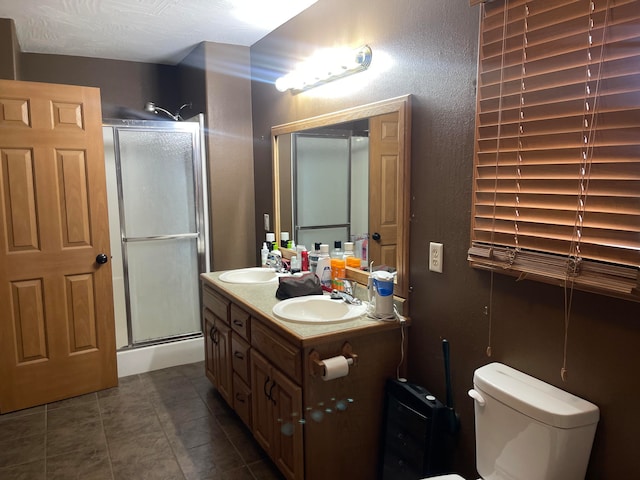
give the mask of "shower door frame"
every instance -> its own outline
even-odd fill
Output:
[[[132,309],[130,296],[129,271],[126,244],[132,240],[126,237],[123,187],[121,165],[119,130],[146,132],[183,132],[192,133],[193,171],[194,178],[195,222],[197,233],[191,234],[161,235],[133,240],[167,240],[185,238],[196,238],[198,275],[209,271],[210,258],[208,246],[209,242],[209,231],[206,182],[206,153],[203,140],[204,134],[204,115],[200,114],[192,118],[182,122],[147,120],[103,119],[103,127],[110,127],[113,131],[114,153],[116,170],[118,197],[118,207],[120,227],[120,245],[122,256],[128,345],[118,350],[130,349],[199,337],[203,336],[201,323],[199,332],[187,333],[138,342],[134,342],[133,335]],[[202,294],[198,288],[199,312],[202,308]]]

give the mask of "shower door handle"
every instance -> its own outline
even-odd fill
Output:
[[[101,265],[107,263],[108,261],[108,257],[106,254],[102,253],[101,253],[97,255],[95,260],[97,264]]]

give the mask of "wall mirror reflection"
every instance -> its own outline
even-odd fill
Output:
[[[327,243],[332,248],[335,240],[354,242],[356,256],[361,257],[361,269],[348,269],[347,276],[366,284],[368,267],[372,261],[375,268],[383,267],[398,271],[396,295],[406,298],[408,291],[409,174],[410,170],[410,97],[405,96],[273,127],[272,131],[274,178],[274,229],[279,242],[280,232],[288,232],[295,243],[304,245],[310,250],[316,242]]]

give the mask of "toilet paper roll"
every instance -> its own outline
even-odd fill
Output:
[[[322,380],[327,381],[346,376],[349,372],[349,363],[347,359],[343,356],[336,356],[329,358],[325,359],[322,361],[325,367],[325,372],[322,376]]]

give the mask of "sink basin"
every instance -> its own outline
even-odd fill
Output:
[[[293,322],[322,324],[343,322],[352,320],[366,314],[366,305],[350,305],[341,300],[333,300],[328,296],[312,295],[310,296],[298,297],[281,301],[273,307],[273,312],[275,316],[281,319]]]
[[[220,275],[219,279],[223,282],[241,284],[258,284],[274,282],[277,280],[278,276],[276,272],[269,268],[252,267],[248,268],[227,271]]]

